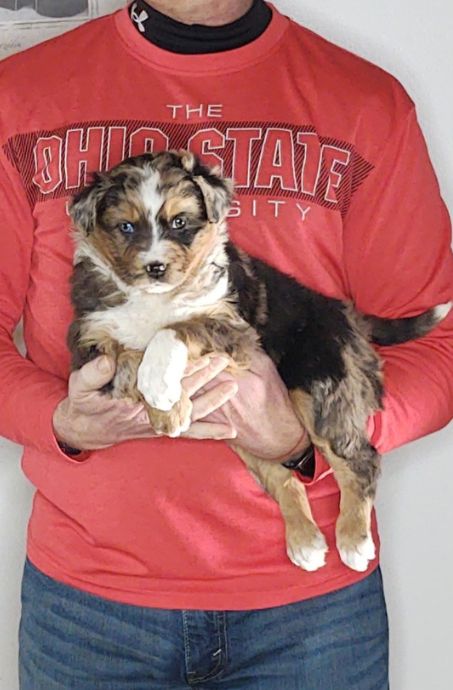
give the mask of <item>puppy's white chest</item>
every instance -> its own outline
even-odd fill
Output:
[[[226,295],[228,287],[228,281],[226,277],[221,280],[210,290],[204,294],[198,295],[178,294],[180,295],[149,293],[139,290],[130,294],[126,302],[120,305],[106,310],[94,312],[87,317],[87,322],[96,329],[100,329],[122,345],[134,349],[145,350],[150,341],[158,331],[172,324],[203,314]]]
[[[144,293],[132,294],[124,304],[103,311],[93,312],[88,318],[92,325],[105,331],[115,340],[124,346],[136,349],[144,350],[157,331],[163,328],[176,319],[178,310],[167,300],[161,296]]]

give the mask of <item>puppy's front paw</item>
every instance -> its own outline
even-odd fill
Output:
[[[175,404],[169,412],[165,412],[155,408],[148,408],[148,414],[151,426],[158,435],[165,435],[172,438],[176,438],[189,429],[191,423],[192,403],[189,397],[183,392],[181,399]]]
[[[170,412],[175,404],[180,400],[182,392],[181,383],[187,363],[188,357],[187,348],[183,342],[177,338],[175,331],[168,329],[164,329],[156,334],[147,347],[138,371],[137,380],[137,387],[150,407],[166,412]]]

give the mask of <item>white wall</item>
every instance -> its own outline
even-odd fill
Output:
[[[383,545],[382,564],[389,612],[391,636],[391,690],[450,690],[453,684],[451,666],[453,635],[453,537],[453,502],[450,495],[453,484],[453,423],[447,429],[390,454],[383,460],[383,473],[378,492],[378,514]],[[395,75],[403,84],[417,104],[419,117],[426,136],[445,200],[453,212],[453,93],[451,89],[453,74],[453,4],[446,0],[342,0],[276,0],[277,7],[330,40],[378,64]]]
[[[453,637],[453,599],[451,595],[453,560],[453,502],[450,496],[453,486],[453,426],[385,457],[378,502],[383,551],[382,560],[391,625],[391,690],[450,690],[452,683],[449,667]],[[453,211],[453,137],[450,130],[453,115],[452,64],[453,6],[446,0],[342,0],[274,0],[279,8],[328,38],[380,65],[398,77],[418,104],[419,116],[428,140],[445,199]],[[16,671],[16,631],[19,615],[19,584],[24,554],[24,535],[33,492],[18,468],[19,449],[0,441],[0,690],[17,690]]]

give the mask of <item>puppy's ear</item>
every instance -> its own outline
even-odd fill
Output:
[[[231,206],[234,188],[232,180],[222,176],[219,169],[210,169],[201,163],[199,159],[190,152],[181,152],[181,163],[183,168],[190,173],[194,181],[200,187],[205,203],[209,221],[215,223],[224,220]]]
[[[97,211],[99,202],[109,187],[109,182],[107,177],[99,173],[94,173],[92,183],[84,189],[72,199],[69,208],[69,212],[75,227],[81,231],[86,235],[90,234],[94,229],[97,221]]]

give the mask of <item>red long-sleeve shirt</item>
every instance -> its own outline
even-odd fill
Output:
[[[330,545],[326,568],[307,574],[290,563],[285,554],[284,529],[277,505],[265,495],[234,453],[221,442],[161,439],[131,442],[91,454],[86,462],[73,463],[57,448],[50,423],[55,406],[66,395],[69,360],[64,338],[71,316],[68,281],[72,266],[72,244],[66,202],[84,184],[88,171],[109,168],[127,155],[165,148],[191,148],[236,180],[237,195],[229,222],[234,242],[325,294],[353,300],[361,311],[389,317],[408,316],[452,299],[452,264],[449,221],[410,99],[398,83],[386,73],[295,24],[274,10],[272,22],[262,36],[247,46],[221,54],[186,56],[168,53],[147,42],[131,24],[125,9],[1,62],[0,171],[0,434],[24,445],[23,470],[37,488],[28,534],[28,555],[40,569],[59,580],[115,600],[158,607],[240,609],[278,605],[330,591],[364,577],[341,564],[333,541],[339,498],[337,485],[318,456],[315,479],[307,485],[313,512]],[[384,452],[446,425],[453,412],[453,316],[420,341],[381,350],[385,360],[385,410],[374,418],[373,441]],[[27,358],[23,358],[13,346],[12,333],[23,313]]]

